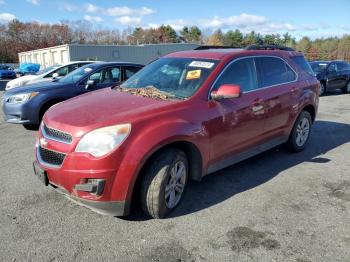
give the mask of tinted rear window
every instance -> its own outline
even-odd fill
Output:
[[[315,74],[309,63],[305,60],[304,56],[294,56],[290,58],[292,59],[290,60],[294,60],[292,61],[297,64],[301,69],[305,71],[309,74],[313,76],[315,75]]]
[[[256,62],[258,70],[259,82],[259,87],[266,87],[286,83],[296,80],[296,76],[294,72],[286,62],[279,58],[275,57],[256,57]]]

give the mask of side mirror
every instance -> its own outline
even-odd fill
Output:
[[[89,89],[91,87],[95,85],[95,80],[88,80],[86,84],[85,89]]]
[[[52,76],[53,79],[57,79],[59,76],[59,74],[58,73],[54,73]]]
[[[239,85],[229,84],[222,84],[218,89],[211,92],[211,98],[215,100],[227,99],[236,98],[240,97],[241,93],[241,89]]]

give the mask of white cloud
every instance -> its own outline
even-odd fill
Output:
[[[0,13],[0,23],[6,23],[10,22],[16,18],[13,14],[7,13]]]
[[[117,18],[116,17],[115,21],[123,25],[134,26],[140,26],[142,22],[142,19],[139,17],[122,16]]]
[[[100,17],[98,16],[94,16],[86,15],[85,14],[84,19],[90,22],[101,22],[104,20]]]
[[[39,0],[25,0],[28,2],[34,5],[39,5]]]
[[[109,8],[103,8],[93,4],[89,3],[85,5],[85,11],[90,13],[94,13],[99,12],[109,16],[126,16],[135,15],[142,16],[149,15],[155,13],[155,11],[154,10],[147,7],[143,7],[138,9],[134,9],[126,6],[117,6]]]
[[[75,5],[65,2],[61,2],[63,3],[59,3],[61,9],[62,9],[69,12],[73,12],[79,10],[79,7]]]
[[[170,25],[173,28],[178,31],[182,29],[184,26],[188,25],[188,22],[183,19],[178,19],[174,20],[170,20],[165,23],[166,24]]]
[[[243,13],[236,16],[223,17],[215,16],[211,18],[204,18],[192,21],[187,21],[183,19],[171,20],[166,21],[165,24],[169,24],[171,26],[176,30],[179,30],[186,26],[196,25],[203,29],[207,29],[211,31],[219,28],[225,30],[234,29],[238,29],[245,33],[253,30],[259,32],[266,34],[272,33],[276,33],[284,31],[295,31],[296,27],[289,23],[278,23],[270,21],[269,19],[263,16],[259,16],[250,14]]]
[[[90,3],[89,3],[87,4],[86,4],[85,8],[86,12],[88,12],[93,13],[98,12],[102,10],[103,9],[99,7]]]

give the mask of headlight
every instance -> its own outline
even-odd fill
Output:
[[[88,153],[96,157],[100,157],[105,155],[109,153],[120,145],[126,139],[129,134],[131,130],[131,124],[123,124],[119,125],[110,126],[94,130],[84,135],[76,147],[75,152],[83,152]]]
[[[21,103],[25,102],[38,95],[40,93],[38,92],[34,92],[30,93],[26,93],[18,94],[11,96],[7,99],[7,102],[13,104]]]

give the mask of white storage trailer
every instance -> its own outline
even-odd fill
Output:
[[[19,53],[19,63],[36,63],[40,64],[42,68],[58,64],[62,64],[73,61],[82,61],[86,60],[101,61],[117,61],[138,63],[142,64],[146,64],[157,58],[176,51],[192,50],[199,46],[198,44],[178,43],[173,44],[158,44],[136,45],[96,45],[74,44],[70,44],[35,50]]]

